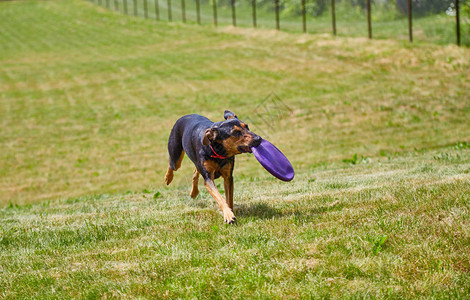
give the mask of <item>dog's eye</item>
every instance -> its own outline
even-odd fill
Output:
[[[248,124],[244,124],[246,125],[246,129],[249,130],[250,130]]]
[[[242,132],[240,130],[236,130],[232,132],[233,136],[234,136],[238,137],[242,135]]]

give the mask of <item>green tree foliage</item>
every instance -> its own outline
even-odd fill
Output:
[[[454,0],[412,0],[413,11],[413,15],[418,16],[422,16],[441,13],[445,12],[454,2]],[[401,13],[406,15],[408,12],[408,0],[396,0],[396,4],[397,8]]]

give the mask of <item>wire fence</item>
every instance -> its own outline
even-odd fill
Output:
[[[192,23],[203,25],[224,26],[228,25],[244,27],[263,28],[269,28],[293,32],[316,33],[329,33],[342,36],[363,36],[382,39],[390,38],[423,41],[444,44],[455,43],[459,45],[470,46],[470,0],[89,0],[97,4],[125,14],[162,21]]]

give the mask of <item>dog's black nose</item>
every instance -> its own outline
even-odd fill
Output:
[[[261,144],[262,138],[260,136],[256,135],[255,135],[253,139],[252,145],[254,146],[252,147],[256,147]]]

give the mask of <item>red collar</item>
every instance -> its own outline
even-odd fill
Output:
[[[220,154],[216,153],[212,146],[213,145],[209,145],[211,149],[214,154],[215,155],[211,155],[212,158],[224,159],[228,158],[227,157],[219,155]]]

